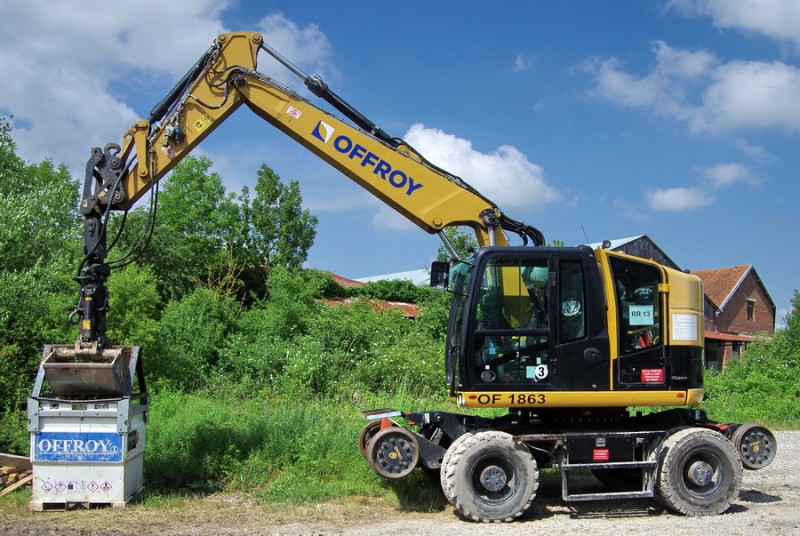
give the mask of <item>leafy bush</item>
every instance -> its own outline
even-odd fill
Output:
[[[147,370],[149,377],[161,383],[192,389],[207,384],[217,363],[226,338],[233,330],[241,305],[233,298],[205,288],[197,288],[185,298],[179,301],[169,303],[165,309],[160,322],[152,350],[148,352]]]
[[[147,266],[133,264],[122,270],[113,272],[107,284],[110,298],[110,309],[107,315],[107,336],[114,345],[134,345],[149,348],[155,341],[160,313],[160,300],[152,270]]]

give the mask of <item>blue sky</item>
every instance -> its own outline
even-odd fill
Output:
[[[776,303],[780,317],[787,312],[794,289],[800,288],[798,242],[800,181],[800,2],[793,0],[636,0],[539,2],[417,1],[237,1],[233,0],[48,2],[40,0],[11,0],[0,5],[1,115],[13,114],[13,135],[23,159],[63,161],[79,179],[91,147],[117,141],[134,120],[145,116],[222,31],[262,31],[265,40],[308,73],[321,73],[333,89],[392,135],[404,137],[431,160],[473,184],[512,217],[539,227],[549,240],[559,239],[570,245],[647,234],[683,269],[705,269],[753,263]],[[318,236],[307,264],[353,278],[427,267],[440,242],[407,223],[309,153],[243,109],[201,145],[196,154],[208,155],[232,192],[254,182],[259,164],[266,163],[286,179],[298,179],[306,206],[319,218]],[[288,81],[287,75],[264,60],[260,70]]]

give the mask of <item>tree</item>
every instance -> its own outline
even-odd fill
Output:
[[[0,117],[0,257],[3,271],[25,271],[38,264],[45,265],[55,262],[62,264],[66,261],[72,264],[80,253],[76,240],[80,233],[78,210],[78,184],[73,181],[64,165],[55,166],[48,160],[36,164],[26,165],[16,154],[16,146],[11,138],[9,122]]]
[[[264,296],[270,268],[280,266],[292,269],[299,268],[307,258],[308,252],[314,241],[318,219],[307,210],[302,208],[302,199],[298,182],[293,180],[288,183],[281,182],[280,177],[266,165],[262,165],[259,170],[255,190],[255,197],[251,199],[249,187],[244,187],[239,197],[242,226],[241,246],[244,251],[246,260],[242,276],[251,294],[260,297]]]
[[[248,188],[244,186],[240,199],[246,234],[245,244],[253,260],[266,267],[278,265],[290,268],[299,268],[307,258],[308,252],[314,241],[318,219],[307,210],[302,208],[302,198],[297,180],[292,180],[287,184],[282,182],[277,174],[265,164],[259,169],[255,190],[256,196],[251,202]]]
[[[793,301],[793,309],[786,317],[787,327],[778,329],[772,337],[747,344],[743,359],[733,361],[720,373],[706,375],[706,409],[719,420],[744,422],[755,421],[777,427],[793,426],[800,415],[800,377],[797,373],[800,361],[800,293],[795,290]]]
[[[55,167],[48,159],[38,164],[26,164],[17,156],[8,119],[0,118],[0,409],[17,406],[29,392],[33,375],[36,370],[44,343],[71,342],[77,334],[66,320],[77,295],[77,286],[70,280],[82,252],[79,245],[78,188],[63,165]]]
[[[295,268],[304,263],[315,236],[316,218],[302,208],[302,199],[297,181],[286,184],[267,166],[263,164],[259,172],[253,200],[246,186],[238,198],[226,192],[221,176],[211,170],[213,163],[206,157],[189,157],[179,163],[165,182],[158,199],[156,228],[141,261],[151,266],[159,291],[165,301],[185,296],[200,283],[213,287],[223,280],[228,285],[234,278],[242,281],[245,295],[264,296],[268,267],[277,265]],[[148,217],[148,210],[136,209],[128,217],[129,231],[122,242],[127,250],[132,248],[144,231]]]

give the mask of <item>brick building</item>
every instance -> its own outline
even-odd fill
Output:
[[[752,265],[742,265],[733,267],[705,270],[694,270],[690,272],[703,280],[706,299],[706,334],[706,363],[708,368],[719,369],[724,368],[731,358],[737,357],[746,344],[761,336],[774,334],[776,311],[776,307],[761,279]]]

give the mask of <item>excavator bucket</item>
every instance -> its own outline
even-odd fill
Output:
[[[44,349],[39,374],[37,378],[37,390],[41,390],[45,381],[49,386],[49,394],[57,398],[89,397],[93,398],[130,396],[133,387],[132,382],[137,372],[136,368],[141,366],[139,361],[140,347],[128,346],[119,346],[93,352],[77,350],[73,346],[61,345],[47,345]]]

